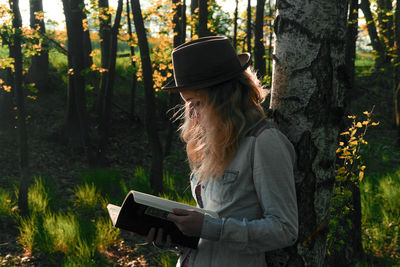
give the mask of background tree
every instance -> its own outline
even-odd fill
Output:
[[[190,38],[193,38],[194,35],[198,35],[198,0],[191,0],[190,3],[190,18],[189,22],[190,26]]]
[[[238,6],[239,0],[235,0],[235,4],[234,19],[234,24],[233,41],[233,45],[236,50],[237,47],[237,38],[238,22]]]
[[[130,99],[130,113],[132,118],[136,117],[135,116],[135,108],[136,94],[137,80],[136,75],[137,77],[136,60],[135,51],[134,47],[135,47],[132,31],[132,25],[130,15],[130,7],[129,9],[130,4],[129,0],[127,0],[126,4],[127,14],[128,33],[129,35],[129,44],[131,60],[132,72],[132,79]]]
[[[354,91],[355,69],[356,46],[356,42],[358,35],[358,11],[359,7],[358,0],[349,0],[349,10],[347,30],[346,37],[346,46],[345,55],[346,61],[347,71],[349,78],[349,83],[348,90]],[[345,97],[345,100],[350,100],[352,97]],[[345,106],[348,106],[347,102]],[[345,92],[348,93],[350,92]]]
[[[99,25],[100,48],[101,54],[101,67],[104,71],[100,72],[100,84],[96,102],[96,110],[98,118],[102,118],[103,107],[102,103],[103,103],[105,93],[107,84],[107,71],[110,64],[111,42],[111,14],[109,8],[109,4],[108,0],[99,0],[98,3],[99,13],[98,11]]]
[[[260,79],[263,79],[266,73],[265,47],[264,46],[264,36],[263,32],[264,28],[264,14],[265,0],[257,0],[256,15],[255,27],[254,50],[254,66],[256,71],[257,69],[257,74]]]
[[[149,180],[155,194],[157,194],[162,191],[163,186],[162,182],[163,174],[163,155],[158,133],[156,126],[155,99],[153,87],[152,67],[150,59],[149,48],[139,0],[131,0],[132,11],[134,18],[134,22],[136,30],[139,46],[142,65],[143,79],[145,95],[145,119],[146,129],[152,153],[152,159]]]
[[[251,6],[251,0],[248,0],[247,9],[247,29],[246,34],[247,52],[252,53],[251,43],[252,33],[252,23]]]
[[[273,37],[273,31],[272,27],[273,17],[273,11],[274,9],[271,3],[272,0],[269,0],[268,3],[269,16],[268,17],[268,56],[267,72],[268,77],[270,77],[269,81],[268,79],[268,84],[271,84],[272,82],[272,63]]]
[[[364,255],[362,244],[361,230],[361,221],[362,217],[361,210],[361,198],[359,185],[352,182],[348,182],[347,188],[353,193],[350,201],[353,208],[349,216],[345,219],[350,219],[352,223],[350,224],[344,223],[343,227],[346,232],[344,235],[348,238],[347,239],[342,249],[332,257],[334,263],[336,264],[342,262],[346,264],[361,261]],[[349,78],[344,97],[345,114],[350,114],[350,101],[356,97],[355,94],[356,90],[355,85],[355,69],[356,47],[356,43],[358,35],[358,18],[359,0],[349,0],[348,24],[347,25],[346,42],[345,57],[347,70],[346,72]],[[345,126],[341,126],[341,132],[346,131]]]
[[[177,0],[173,0],[174,13],[173,20],[173,35],[174,33],[173,46],[175,48],[185,42],[186,37],[186,26],[184,22],[186,19],[186,9],[181,7],[184,7],[184,2]],[[165,143],[164,156],[168,156],[170,154],[171,148],[174,132],[176,132],[177,127],[177,123],[169,121],[167,137]],[[180,99],[178,94],[168,94],[169,102],[168,107],[173,108],[179,103]]]
[[[375,23],[375,21],[372,14],[370,6],[370,1],[368,0],[361,0],[360,5],[365,17],[368,31],[370,37],[371,43],[373,49],[377,55],[377,57],[375,61],[375,69],[376,71],[383,67],[388,61],[388,57],[387,57],[384,45],[378,35],[377,29]]]
[[[111,107],[113,96],[115,75],[115,71],[116,61],[117,55],[118,43],[117,37],[119,32],[123,5],[123,0],[118,0],[117,11],[115,17],[114,24],[111,31],[111,39],[110,41],[111,45],[109,55],[110,57],[108,61],[109,65],[107,67],[108,71],[106,73],[106,83],[104,95],[104,99],[102,99],[102,116],[100,120],[100,134],[101,136],[100,147],[98,150],[100,155],[100,159],[102,159],[104,154],[105,148],[108,138],[110,125],[111,115]]]
[[[82,23],[83,14],[82,8],[84,4],[83,0],[62,0],[66,21],[68,41],[68,67],[69,65],[67,111],[65,125],[65,136],[73,146],[80,147],[86,152],[89,162],[94,161],[91,154],[88,129],[86,105],[85,84],[86,86],[84,74],[85,67],[85,61],[88,57],[84,42],[84,31]]]
[[[48,52],[48,46],[46,40],[42,38],[36,41],[41,47],[39,54],[32,56],[32,62],[29,71],[29,81],[35,83],[35,86],[41,91],[48,91],[53,89],[47,86],[48,74],[49,59]],[[35,30],[39,32],[41,36],[45,35],[46,31],[43,13],[43,9],[42,0],[30,0],[30,27]]]
[[[204,37],[210,35],[207,25],[208,23],[208,2],[203,0],[199,0],[198,4],[199,10],[199,23],[198,21],[199,29],[199,37]]]
[[[323,266],[326,255],[326,242],[327,232],[322,230],[320,226],[329,221],[330,201],[334,177],[335,163],[339,126],[342,119],[345,63],[344,53],[347,13],[347,1],[326,1],[320,0],[311,2],[293,1],[289,3],[282,1],[277,2],[277,16],[275,22],[274,71],[273,75],[270,107],[273,111],[274,117],[280,128],[288,137],[294,145],[297,153],[297,169],[295,173],[299,214],[299,231],[298,244],[290,248],[272,252],[267,254],[267,265],[272,266]]]
[[[387,48],[393,48],[394,42],[393,21],[393,14],[392,10],[393,10],[392,0],[378,0],[376,1],[377,5],[377,9],[378,25],[379,31],[381,34],[383,43],[385,43]]]
[[[13,87],[14,95],[16,100],[17,114],[18,137],[19,147],[19,156],[20,180],[18,198],[18,206],[22,215],[28,215],[28,188],[30,184],[31,177],[29,165],[29,159],[26,124],[25,122],[26,118],[23,89],[22,84],[22,63],[21,40],[21,29],[22,25],[21,16],[19,8],[19,0],[10,0],[9,2],[13,17],[12,22],[12,26],[15,32],[12,36],[12,42],[10,45],[10,54],[14,61],[14,76]]]

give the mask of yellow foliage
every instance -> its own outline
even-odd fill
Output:
[[[82,19],[82,23],[83,31],[88,31],[89,30],[88,19],[86,18],[84,19]]]
[[[36,20],[43,21],[44,19],[44,12],[42,11],[36,11],[38,12],[34,12],[35,18]]]
[[[0,58],[0,69],[2,69],[11,68],[13,73],[14,71],[14,58],[9,57],[7,58]]]
[[[7,85],[2,85],[2,87],[4,90],[5,91],[9,93],[11,92],[12,87]]]

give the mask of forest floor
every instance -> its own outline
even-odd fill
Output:
[[[67,203],[73,196],[75,186],[82,182],[82,173],[90,170],[83,152],[61,141],[58,136],[59,129],[64,119],[66,108],[65,92],[57,91],[54,94],[40,95],[36,99],[26,98],[27,125],[31,172],[33,177],[44,177],[55,184],[58,192],[62,192],[56,201]],[[117,170],[129,186],[131,184],[136,167],[141,167],[146,170],[150,170],[151,156],[143,122],[144,114],[143,100],[139,94],[137,101],[138,105],[136,109],[139,120],[131,120],[126,112],[119,109],[114,109],[110,136],[106,154],[106,168]],[[161,266],[157,260],[159,252],[153,246],[139,245],[146,240],[121,231],[121,238],[119,243],[103,253],[112,266]],[[0,187],[13,193],[18,186],[19,175],[17,130],[12,119],[12,124],[4,122],[0,123]],[[0,265],[11,266],[50,266],[54,264],[46,260],[46,255],[35,255],[27,254],[18,243],[17,237],[19,233],[14,222],[0,222]],[[164,169],[175,176],[188,177],[189,169],[184,152],[184,146],[175,133],[170,155],[164,160]],[[121,93],[116,98],[115,102],[129,110],[128,96]],[[159,124],[161,140],[165,140],[166,130],[166,123]],[[187,183],[179,186],[186,188],[189,183],[187,178]],[[12,118],[16,114],[10,114]]]
[[[53,94],[40,96],[35,100],[27,98],[28,132],[31,170],[33,175],[44,177],[54,182],[61,193],[59,201],[67,201],[73,194],[73,189],[81,180],[81,176],[88,168],[85,155],[80,151],[72,148],[58,139],[54,134],[63,122],[66,106],[64,92],[58,91]],[[110,142],[106,152],[107,167],[116,169],[121,173],[124,180],[129,184],[135,169],[140,166],[148,170],[150,165],[151,157],[142,120],[131,121],[124,111],[114,108]],[[374,79],[369,77],[362,77],[357,80],[356,89],[353,93],[352,102],[350,113],[362,118],[362,111],[371,110],[375,104],[373,119],[380,122],[379,126],[368,130],[367,139],[371,144],[379,143],[394,147],[395,143],[396,133],[392,126],[392,96],[384,91]],[[151,246],[137,246],[144,242],[143,238],[138,238],[122,231],[119,243],[103,253],[112,266],[161,266],[157,259],[159,252]],[[53,266],[52,262],[46,260],[45,255],[35,255],[27,254],[17,242],[18,230],[13,223],[0,222],[0,265],[13,266]],[[18,144],[16,127],[12,124],[2,123],[0,127],[0,187],[13,191],[18,183],[19,172],[18,163]],[[189,173],[188,165],[185,159],[184,146],[176,136],[173,143],[171,154],[165,160],[165,169],[172,174],[183,177],[187,177]],[[128,95],[120,94],[116,99],[119,105],[128,108]],[[138,117],[143,119],[143,101],[138,99]],[[373,166],[367,166],[367,171],[376,171],[383,166],[378,163]],[[399,160],[390,162],[389,168],[394,168],[400,164]],[[160,124],[160,134],[165,137],[165,124]],[[181,186],[187,187],[188,182]]]

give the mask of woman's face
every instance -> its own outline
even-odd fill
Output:
[[[201,90],[186,89],[181,91],[180,92],[181,97],[185,102],[189,110],[189,117],[192,118],[197,118],[199,117],[204,103],[202,103],[204,98],[202,97],[203,95]]]

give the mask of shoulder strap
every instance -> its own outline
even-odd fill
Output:
[[[278,128],[276,124],[272,120],[268,119],[264,119],[255,126],[255,128],[250,131],[247,135],[248,136],[258,137],[265,129],[276,128]],[[251,157],[251,168],[253,171],[254,163],[254,156],[255,144],[256,138],[253,138],[252,142],[251,153],[250,157]]]
[[[258,123],[246,136],[251,136],[256,137],[264,130],[270,128],[277,128],[277,126],[272,120],[268,119],[264,119]]]

